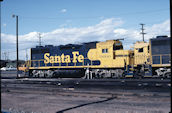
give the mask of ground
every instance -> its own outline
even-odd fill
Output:
[[[1,79],[1,86],[2,90],[1,95],[1,109],[3,112],[18,113],[166,113],[170,112],[171,99],[170,94],[170,87],[161,87],[150,89],[149,87],[131,88],[126,88],[129,86],[122,86],[112,83],[113,85],[108,84],[106,87],[106,84],[102,85],[95,84],[94,88],[94,81],[90,84],[84,81],[79,83],[73,82],[75,80],[59,80],[56,84],[49,82],[44,83],[39,81],[31,82],[27,79],[16,79]],[[60,85],[59,81],[63,81]]]

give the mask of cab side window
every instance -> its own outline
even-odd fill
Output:
[[[139,48],[138,51],[139,52],[143,52],[143,48]]]
[[[108,49],[102,49],[102,53],[108,53]]]

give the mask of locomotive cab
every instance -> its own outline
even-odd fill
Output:
[[[135,66],[143,64],[147,63],[145,64],[150,64],[150,56],[149,43],[142,41],[140,42],[136,42],[134,45],[134,62]]]
[[[149,43],[143,41],[139,41],[135,43],[134,46],[134,65],[136,73],[134,74],[138,77],[151,77],[152,75],[152,69],[150,61],[150,50]]]

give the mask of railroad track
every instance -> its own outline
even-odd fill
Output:
[[[84,79],[54,79],[36,78],[24,78],[20,79],[2,79],[1,82],[3,83],[7,83],[24,84],[43,84],[60,85],[70,85],[77,86],[75,85],[86,86],[92,86],[96,87],[97,86],[111,86],[118,87],[118,86],[125,87],[156,87],[171,87],[171,80],[169,79],[94,79],[90,80]]]
[[[93,84],[91,84],[90,88],[88,84],[85,84],[90,81],[81,81],[78,83],[79,81],[71,80],[69,85],[68,81],[65,81],[68,83],[64,84],[63,85],[64,80],[63,82],[55,81],[49,81],[36,80],[38,81],[31,80],[31,81],[26,79],[26,80],[2,81],[1,86],[1,90],[2,92],[19,93],[36,93],[43,94],[56,95],[67,96],[71,96],[78,97],[76,96],[86,97],[90,97],[109,98],[129,98],[137,96],[138,97],[151,97],[170,96],[170,94],[168,93],[162,93],[164,92],[168,92],[170,91],[170,87],[165,89],[163,87],[157,86],[157,89],[153,88],[155,89],[151,91],[148,89],[150,87],[146,85],[146,91],[144,86],[144,88],[139,87],[140,89],[133,87],[136,88],[132,91],[126,91],[129,89],[125,88],[128,86],[125,86],[117,89],[116,87],[107,85],[108,86],[103,88],[105,89],[94,90],[94,88],[91,88]],[[101,87],[101,85],[94,84],[94,85],[97,89],[98,86]]]
[[[20,94],[30,94],[28,93],[34,94],[38,94],[53,95],[66,96],[79,97],[83,97],[91,98],[95,97],[102,98],[132,98],[139,97],[137,98],[146,97],[152,97],[156,98],[163,97],[170,97],[170,94],[165,93],[155,93],[157,92],[152,93],[148,92],[144,92],[144,94],[140,92],[125,92],[121,91],[117,92],[112,91],[112,92],[94,91],[83,91],[75,90],[75,88],[69,88],[71,87],[63,88],[59,88],[48,86],[36,85],[28,86],[28,84],[22,84],[22,86],[19,86],[15,84],[6,85],[1,85],[1,92],[19,93]]]

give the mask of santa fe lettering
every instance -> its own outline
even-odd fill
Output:
[[[79,55],[79,52],[77,51],[73,52],[72,51],[73,59],[70,58],[70,55],[66,55],[62,54],[61,56],[50,56],[50,53],[45,53],[44,56],[44,62],[45,64],[50,63],[72,63],[70,62],[76,63],[78,61],[79,62],[83,62],[84,60],[84,56],[83,55]]]

